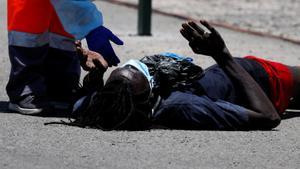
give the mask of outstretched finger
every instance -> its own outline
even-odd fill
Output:
[[[80,41],[75,41],[75,45],[77,53],[81,55],[85,56],[89,53],[88,52],[86,49],[82,48],[82,45]]]
[[[75,43],[75,45],[81,47],[81,45],[82,45],[80,40],[76,40]]]
[[[189,25],[201,35],[203,35],[205,33],[204,29],[203,29],[194,22],[193,21],[191,21],[187,23],[189,24]]]
[[[185,24],[182,24],[182,28],[191,36],[193,37],[202,36],[200,34],[189,25],[187,23],[183,23]]]
[[[118,45],[122,45],[125,43],[123,41],[114,34],[111,32],[110,40],[116,44]]]
[[[81,42],[78,40],[76,40],[75,43],[75,45],[77,52],[81,52],[82,50]]]
[[[180,31],[180,32],[185,39],[189,41],[191,41],[191,39],[192,39],[186,31],[182,28]]]
[[[200,23],[204,26],[212,33],[217,33],[217,32],[214,27],[209,24],[206,20],[200,20]]]

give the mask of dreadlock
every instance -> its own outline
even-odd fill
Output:
[[[80,112],[73,124],[77,124],[79,126],[84,127],[88,126],[89,127],[98,128],[104,130],[140,130],[147,129],[150,124],[150,119],[148,114],[151,112],[151,107],[149,104],[147,95],[149,95],[149,89],[146,89],[137,93],[133,92],[135,87],[132,83],[132,79],[129,79],[123,76],[118,76],[118,78],[112,80],[107,82],[103,88],[93,97],[88,108],[84,111]]]

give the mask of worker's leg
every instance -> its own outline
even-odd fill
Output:
[[[73,100],[74,95],[76,91],[75,91],[78,87],[80,75],[80,67],[79,62],[74,52],[68,51],[63,51],[59,49],[51,48],[49,52],[45,61],[45,70],[47,89],[48,96],[51,102],[52,101],[65,102],[69,102]]]
[[[48,50],[48,31],[51,15],[51,8],[49,8],[50,4],[47,0],[43,1],[37,0],[8,0],[8,26],[9,48],[9,55],[11,63],[11,71],[8,84],[6,89],[11,103],[10,102],[9,108],[20,113],[29,114],[39,113],[44,105],[42,101],[46,93],[42,68],[43,62]]]
[[[45,65],[46,81],[47,86],[48,96],[51,101],[60,102],[64,102],[69,103],[74,100],[74,95],[75,91],[78,87],[80,75],[80,62],[75,50],[75,45],[73,36],[69,34],[65,31],[56,14],[53,9],[53,13],[51,21],[50,32],[50,45],[49,52],[45,61]]]

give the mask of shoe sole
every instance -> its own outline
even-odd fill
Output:
[[[44,109],[39,108],[41,109],[35,108],[37,109],[33,109],[23,108],[16,104],[10,103],[9,102],[8,108],[9,110],[18,112],[19,113],[26,115],[33,115],[41,113],[43,110]]]

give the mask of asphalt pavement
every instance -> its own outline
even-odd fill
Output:
[[[10,67],[7,50],[6,11],[6,0],[0,0],[0,47],[1,51],[0,56],[0,99],[0,169],[63,169],[70,168],[74,169],[115,168],[129,169],[136,168],[168,168],[172,169],[193,168],[213,169],[228,168],[235,168],[282,169],[288,168],[295,169],[300,168],[300,117],[289,118],[284,120],[277,128],[271,131],[250,131],[246,132],[234,131],[197,131],[175,130],[156,130],[132,132],[124,131],[104,131],[92,129],[85,129],[61,125],[43,125],[49,122],[54,122],[68,119],[62,118],[48,118],[28,116],[7,112],[7,97],[5,91],[5,87],[9,74]],[[124,46],[114,46],[117,53],[121,59],[122,63],[130,58],[139,58],[143,56],[165,52],[173,52],[193,57],[196,63],[206,67],[214,63],[212,59],[204,56],[197,56],[190,50],[187,43],[179,33],[180,26],[183,20],[154,14],[152,29],[153,35],[149,37],[141,37],[136,35],[137,29],[137,10],[100,1],[96,1],[97,6],[104,12],[105,24],[125,42]],[[223,36],[229,48],[234,56],[256,55],[269,59],[280,61],[287,64],[296,65],[300,63],[300,46],[275,39],[239,33],[221,28],[217,28]]]

